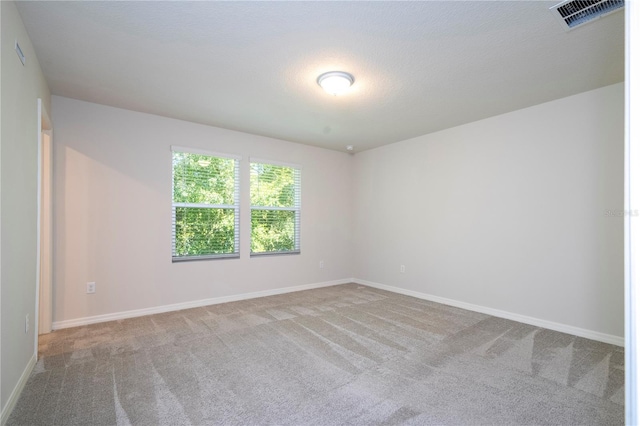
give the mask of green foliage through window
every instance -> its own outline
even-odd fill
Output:
[[[250,187],[251,207],[251,250],[253,254],[261,253],[296,252],[300,251],[299,242],[300,216],[300,193],[301,187],[300,170],[296,168],[257,162],[252,162],[250,166],[251,170]]]
[[[234,209],[195,208],[185,207],[175,207],[176,226],[176,256],[227,254],[234,252]]]
[[[239,229],[239,184],[237,159],[185,152],[173,151],[173,158],[173,255],[174,259],[187,258],[197,256],[213,256],[238,254]]]

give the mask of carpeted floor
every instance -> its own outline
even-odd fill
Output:
[[[559,424],[563,425],[624,424],[624,352],[623,348],[354,284],[350,284],[62,330],[41,337],[40,358],[7,424],[12,425],[205,425],[209,424],[232,425],[278,424],[283,425],[404,425]]]

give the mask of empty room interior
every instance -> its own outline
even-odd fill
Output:
[[[625,2],[593,1],[265,2],[1,1],[1,205],[1,425],[172,425],[237,424],[336,425],[625,424],[625,278],[625,220],[639,215],[625,206]]]

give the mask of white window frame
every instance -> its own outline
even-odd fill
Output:
[[[294,207],[257,206],[254,206],[250,201],[250,210],[295,211],[294,228],[294,249],[287,251],[255,252],[250,249],[250,257],[254,257],[280,255],[292,255],[301,253],[300,244],[301,213],[302,173],[302,168],[299,164],[288,163],[259,158],[249,157],[249,168],[251,171],[251,165],[255,163],[292,168],[297,175],[295,179],[297,182],[294,203]],[[250,237],[251,239],[253,234],[251,229]],[[249,183],[252,178],[250,175]],[[251,199],[251,193],[248,198]]]
[[[204,150],[200,149],[177,146],[171,146],[172,158],[171,168],[172,174],[172,262],[179,262],[199,260],[240,258],[240,168],[241,156]],[[175,203],[173,191],[174,181],[173,152],[205,155],[214,157],[234,160],[234,204],[211,204],[189,203]],[[176,207],[199,208],[234,209],[234,253],[181,256],[176,256],[175,250],[176,242]]]

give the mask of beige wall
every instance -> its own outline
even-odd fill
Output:
[[[368,281],[620,337],[624,336],[623,271],[623,222],[621,217],[607,217],[606,210],[620,212],[623,208],[624,86],[617,84],[603,88],[357,154],[355,158],[355,276]],[[400,264],[405,264],[406,272],[400,273]]]
[[[54,96],[55,148],[55,289],[54,321],[58,322],[126,311],[356,277],[364,280],[613,336],[623,336],[623,233],[621,217],[607,217],[604,212],[622,210],[623,86],[619,84],[353,155],[62,98]],[[171,144],[243,155],[242,178],[246,186],[248,155],[303,165],[302,255],[249,259],[248,201],[245,193],[242,204],[241,259],[171,264],[170,219],[171,186],[170,149]],[[86,281],[97,281],[97,294],[85,294]],[[325,270],[318,269],[318,260],[325,260]]]
[[[54,322],[207,299],[350,278],[352,272],[351,213],[351,174],[353,157],[349,154],[145,114],[53,96],[54,144]],[[204,149],[217,152],[241,155],[241,184],[243,188],[241,207],[241,258],[173,263],[171,259],[171,145]],[[248,256],[250,215],[247,189],[249,156],[302,165],[302,197],[301,254],[252,258]],[[97,292],[92,295],[85,294],[87,281],[97,282]],[[325,268],[319,269],[319,260],[324,260]]]
[[[0,5],[1,11],[1,41],[2,49],[1,90],[0,175],[0,204],[2,208],[0,217],[1,247],[0,277],[1,281],[1,406],[4,413],[9,398],[35,351],[34,341],[36,293],[37,213],[37,146],[38,134],[37,99],[42,98],[47,109],[50,104],[49,91],[21,19],[13,2],[1,1]],[[14,49],[16,38],[27,58],[25,67],[20,61]],[[28,313],[31,325],[29,333],[25,333],[25,317]]]

